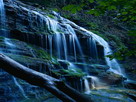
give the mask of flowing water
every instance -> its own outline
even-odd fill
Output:
[[[57,20],[50,18],[46,16],[44,16],[39,13],[35,11],[29,10],[23,7],[22,7],[23,9],[35,14],[36,15],[38,16],[42,25],[46,25],[48,28],[49,33],[54,34],[56,35],[51,35],[54,37],[48,36],[47,40],[48,38],[49,42],[49,51],[51,55],[56,55],[52,52],[54,51],[53,45],[57,46],[56,47],[56,53],[57,58],[62,59],[68,60],[68,52],[69,54],[72,50],[75,58],[74,59],[76,62],[77,60],[77,50],[82,58],[82,62],[85,63],[83,51],[75,31],[74,28],[78,29],[81,32],[85,35],[90,36],[88,40],[89,40],[90,45],[89,47],[90,51],[90,55],[94,57],[97,61],[98,59],[98,53],[96,43],[98,43],[103,46],[104,50],[104,55],[106,56],[110,54],[112,54],[112,52],[108,44],[104,39],[97,35],[81,27],[80,27],[74,23],[70,21],[59,16],[59,19],[63,20],[61,25],[65,26],[65,29],[60,26],[60,22],[57,21]],[[122,75],[124,75],[121,69],[121,68],[116,60],[116,59],[111,60],[107,57],[105,57],[107,64],[110,68],[110,71],[114,71],[112,72]],[[89,87],[89,83],[87,79],[85,79],[85,84],[86,90],[89,90],[88,85]],[[67,33],[69,37],[69,45],[66,43],[68,42],[66,38],[65,33]],[[53,44],[53,38],[55,38],[55,44]],[[92,78],[93,80],[97,81],[99,80],[95,80],[93,76]],[[67,49],[69,46],[70,50],[70,51],[68,50]],[[84,65],[85,69],[87,69],[86,66],[85,67]],[[58,31],[58,30],[62,30],[63,31]],[[62,56],[64,53],[64,57]],[[94,83],[93,81],[92,84]]]
[[[92,37],[93,41],[94,40],[104,47],[104,51],[105,59],[107,63],[107,64],[110,68],[111,72],[112,70],[113,72],[124,76],[124,74],[121,67],[119,65],[116,59],[111,60],[107,57],[105,56],[112,54],[112,51],[109,46],[107,42],[101,37],[87,30],[82,27],[79,26],[72,22],[68,20],[63,18],[63,21],[67,22],[67,23],[76,29],[78,29],[82,34]]]
[[[0,25],[2,29],[5,29],[6,25],[5,21],[6,21],[5,11],[4,4],[3,0],[0,0],[0,21],[1,25]]]
[[[1,35],[5,37],[4,39],[4,43],[7,44],[5,45],[9,47],[7,48],[12,50],[13,48],[15,51],[16,46],[13,44],[12,43],[10,39],[6,38],[7,36],[8,38],[10,34],[9,33],[7,30],[6,23],[6,16],[5,11],[4,4],[3,0],[0,0],[0,24],[1,22],[0,28],[2,29],[1,33],[3,34]],[[15,77],[13,77],[14,82],[16,86],[17,86],[24,97],[26,98],[26,96],[24,91],[22,87],[17,81]],[[12,52],[13,51],[9,52],[12,53]]]
[[[14,82],[24,97],[27,98],[27,97],[21,85],[20,85],[15,77],[13,77]]]
[[[80,62],[85,63],[86,63],[85,59],[84,58],[84,52],[79,39],[77,36],[77,34],[75,31],[75,29],[79,30],[82,34],[88,36],[88,41],[90,44],[90,46],[88,46],[90,51],[90,56],[92,56],[97,60],[98,60],[98,56],[97,45],[98,42],[104,49],[104,55],[106,56],[110,54],[112,54],[112,52],[108,44],[104,39],[97,35],[85,29],[66,19],[57,14],[58,13],[53,12],[54,14],[57,18],[55,19],[43,15],[36,11],[28,9],[24,7],[20,6],[21,8],[27,12],[28,12],[29,25],[30,27],[34,27],[35,26],[34,23],[36,20],[36,24],[37,28],[38,26],[42,27],[38,29],[44,29],[44,31],[50,35],[48,35],[45,36],[45,41],[41,43],[41,46],[44,46],[45,43],[46,48],[49,52],[51,56],[55,56],[59,59],[67,60],[70,64],[69,68],[74,70],[73,66],[74,67],[78,67],[71,62],[71,58],[69,58],[69,53],[73,54],[74,58],[74,61],[72,60],[75,64],[75,62],[79,62],[79,56],[83,59],[80,60]],[[102,85],[102,83],[97,77],[89,75],[87,71],[87,68],[84,64],[84,68],[87,74],[88,74],[84,79],[85,89],[86,93],[89,93],[91,88],[95,89],[98,85]],[[111,60],[107,57],[105,57],[107,64],[110,68],[110,71],[124,76],[124,74],[116,59]],[[1,26],[4,30],[6,24],[2,22],[6,20],[6,18],[4,8],[3,0],[0,0],[0,4],[1,22]],[[19,88],[23,95],[25,96],[25,94],[23,90],[19,84],[14,78],[15,83]],[[13,45],[6,40],[6,44],[10,46],[12,46]],[[61,20],[61,22],[58,21]],[[43,39],[43,37],[40,38]],[[91,86],[90,84],[91,82]]]

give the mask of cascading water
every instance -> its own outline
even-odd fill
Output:
[[[105,59],[107,63],[107,64],[110,68],[111,72],[112,70],[113,72],[124,76],[124,74],[122,70],[121,69],[121,68],[118,63],[116,59],[111,60],[107,57],[105,56],[112,54],[112,52],[108,44],[104,39],[97,35],[83,28],[68,20],[63,18],[60,19],[64,19],[62,20],[68,23],[66,24],[68,24],[75,28],[76,29],[77,29],[83,34],[91,37],[102,46],[104,47],[104,51]]]
[[[86,94],[89,94],[91,89],[90,88],[89,82],[88,82],[87,78],[84,78],[85,91]]]
[[[91,55],[94,59],[98,60],[98,53],[96,45],[96,41],[92,38],[89,38],[88,41],[89,45],[90,44],[89,48],[90,52],[89,50],[90,54],[90,57]]]
[[[69,34],[73,35],[70,37],[72,37],[72,41],[70,41],[70,42],[74,43],[69,45],[73,45],[74,54],[75,58],[75,61],[77,59],[76,56],[77,55],[76,50],[76,45],[78,49],[82,57],[83,57],[84,54],[83,53],[80,43],[74,30],[71,26],[65,23],[64,24],[66,27],[69,33]],[[85,62],[84,59],[83,62]]]
[[[52,40],[53,36],[51,35],[48,36],[49,42],[49,52],[52,58]]]
[[[97,51],[96,42],[97,42],[104,47],[104,51],[105,59],[107,63],[107,64],[110,68],[110,72],[111,71],[115,73],[120,75],[125,76],[125,75],[122,70],[117,61],[116,60],[116,59],[111,60],[107,57],[106,56],[110,54],[112,54],[112,52],[108,44],[104,39],[97,35],[89,31],[88,31],[85,29],[66,19],[65,19],[56,13],[52,13],[55,15],[60,19],[63,20],[61,21],[68,25],[68,27],[67,27],[71,33],[72,32],[75,36],[76,35],[73,28],[71,27],[75,27],[74,28],[79,30],[79,31],[85,35],[90,36],[91,36],[89,39],[90,45],[92,46],[89,46],[91,51],[89,52],[93,52],[90,54],[93,54],[97,61],[98,59],[98,55]],[[87,79],[85,77],[84,81],[86,90],[87,90],[88,93],[90,89],[89,87],[89,83]],[[95,79],[98,79],[93,77],[94,76],[88,76],[97,83],[102,84],[98,82],[100,81]],[[92,82],[93,88],[94,87],[96,86],[94,85],[93,84],[94,82]],[[75,45],[74,43],[73,45]]]
[[[1,29],[5,29],[6,25],[5,23],[6,19],[5,12],[4,4],[3,0],[0,0],[0,20],[1,26],[0,24],[1,28]]]
[[[82,55],[82,62],[85,63],[84,59],[83,58],[84,55],[79,41],[75,32],[74,28],[77,29],[85,35],[90,36],[89,41],[90,44],[91,42],[90,51],[91,53],[97,61],[98,57],[96,42],[103,46],[104,50],[104,54],[105,56],[110,54],[111,52],[110,48],[107,42],[103,39],[97,35],[81,27],[80,27],[74,23],[70,21],[59,16],[59,19],[61,19],[61,25],[62,25],[66,28],[62,28],[60,25],[60,21],[59,23],[58,21],[53,19],[46,16],[44,16],[39,13],[35,11],[29,10],[23,7],[22,8],[30,13],[31,11],[31,15],[29,14],[30,17],[33,13],[34,14],[38,16],[34,19],[39,19],[40,22],[39,22],[41,26],[47,26],[48,28],[48,32],[53,35],[47,37],[46,35],[46,42],[45,42],[47,45],[47,38],[49,41],[49,53],[52,55],[50,56],[55,55],[60,59],[68,59],[68,54],[70,51],[66,49],[68,48],[67,39],[65,37],[65,33],[68,33],[69,37],[69,47],[72,52],[73,51],[75,59],[73,60],[77,61],[77,48],[81,57]],[[107,64],[110,68],[111,71],[118,74],[123,75],[121,69],[119,65],[115,59],[111,60],[109,58],[105,57]],[[52,53],[54,52],[54,49],[53,45],[55,45],[56,53],[57,54]],[[88,83],[87,80],[85,80],[85,83]],[[62,55],[63,53],[65,57],[62,57]],[[53,43],[53,40],[55,40],[55,43]],[[32,21],[32,16],[31,18],[31,23]],[[63,30],[62,32],[58,30]],[[86,84],[85,86],[87,86]]]
[[[67,52],[67,45],[66,38],[64,34],[62,34],[62,37],[63,47],[65,59],[66,61],[68,57]]]
[[[4,36],[5,37],[4,40],[5,45],[8,46],[9,49],[14,49],[15,51],[16,46],[13,44],[12,43],[10,40],[11,39],[5,38],[8,37],[9,37],[9,32],[7,31],[6,22],[6,16],[5,11],[4,4],[3,0],[0,0],[0,23],[1,23],[0,27],[2,30],[1,34],[2,32],[2,36]],[[17,81],[15,77],[13,77],[14,82],[15,84],[20,90],[23,96],[26,98],[25,92],[24,91],[22,87]],[[12,51],[11,52],[12,54]]]
[[[16,78],[14,76],[13,78],[14,82],[21,92],[24,97],[27,98],[27,97],[21,85],[18,83]]]
[[[98,43],[104,47],[104,54],[105,56],[111,53],[111,52],[110,48],[108,44],[105,40],[89,31],[81,27],[70,21],[59,16],[59,19],[63,21],[60,22],[56,20],[58,19],[53,19],[47,16],[45,16],[41,14],[40,13],[20,6],[22,9],[28,12],[29,26],[33,27],[34,26],[35,26],[33,22],[36,21],[36,26],[40,26],[41,28],[38,29],[44,29],[44,31],[49,33],[49,35],[45,35],[45,42],[42,42],[41,40],[41,46],[46,46],[46,50],[47,48],[51,56],[57,56],[57,58],[70,61],[68,60],[70,59],[68,54],[72,52],[74,57],[74,61],[77,62],[78,62],[78,56],[79,54],[82,58],[82,63],[85,63],[83,50],[81,46],[80,42],[76,34],[75,29],[77,29],[85,35],[90,36],[90,38],[88,38],[88,42],[90,43],[89,50],[90,48],[90,56],[93,56],[97,61],[98,59],[98,53],[96,43]],[[89,93],[91,88],[96,88],[96,85],[94,84],[100,84],[98,78],[95,78],[97,77],[87,75],[84,79],[86,93]],[[115,59],[111,60],[109,58],[105,57],[105,59],[107,63],[108,66],[110,66],[110,70],[114,72],[115,73],[123,75],[121,69],[119,65]],[[72,62],[68,62],[70,63],[69,69],[75,69],[72,67],[77,67]],[[92,85],[90,86],[89,80],[87,79],[91,79],[92,81]],[[66,36],[66,34],[68,36],[68,40]],[[43,39],[43,36],[41,36],[41,39]],[[86,71],[87,73],[87,70]]]

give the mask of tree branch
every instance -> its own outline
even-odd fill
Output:
[[[16,77],[17,77],[24,80],[33,85],[39,86],[44,88],[53,94],[64,102],[92,102],[91,98],[87,96],[80,93],[63,82],[62,81],[47,75],[36,71],[26,67],[22,65],[8,57],[2,54],[0,54],[0,67],[6,71],[7,72],[15,76]]]

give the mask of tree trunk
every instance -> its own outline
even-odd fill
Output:
[[[64,102],[92,102],[91,98],[89,96],[85,95],[84,95],[80,93],[63,82],[62,81],[47,75],[36,71],[26,67],[13,60],[8,57],[4,55],[0,54],[0,67],[6,71],[7,72],[15,76],[16,77],[17,77],[24,80],[33,85],[39,86],[44,88],[53,94]]]

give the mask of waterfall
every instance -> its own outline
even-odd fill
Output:
[[[5,23],[6,19],[5,12],[4,4],[3,0],[0,0],[0,18],[1,28],[4,29],[5,29],[6,25],[6,21]]]
[[[75,58],[77,54],[76,53],[76,45],[78,49],[80,54],[81,54],[82,58],[84,54],[83,53],[80,43],[74,30],[71,26],[65,23],[64,24],[66,27],[70,35],[71,33],[72,37],[72,41],[69,42],[73,42],[73,47],[75,56]],[[76,57],[75,60],[77,59]],[[84,63],[84,60],[83,61]]]
[[[104,51],[104,55],[106,56],[110,54],[112,54],[112,52],[108,44],[104,39],[97,35],[87,30],[64,18],[60,16],[55,14],[61,21],[62,22],[60,22],[55,19],[53,19],[47,16],[44,16],[38,12],[26,9],[27,8],[22,7],[23,9],[28,11],[29,12],[33,13],[38,16],[37,17],[36,19],[40,19],[40,22],[41,26],[46,25],[50,34],[53,34],[50,36],[46,37],[46,41],[48,38],[49,42],[49,51],[52,57],[54,50],[56,50],[56,55],[59,59],[63,59],[67,60],[68,54],[67,56],[69,50],[67,50],[68,46],[67,41],[65,37],[66,35],[64,34],[68,34],[69,38],[69,47],[71,51],[69,52],[73,51],[75,59],[73,60],[77,61],[77,53],[78,55],[79,53],[82,58],[82,62],[85,63],[84,56],[80,43],[76,34],[75,29],[77,29],[83,34],[90,37],[89,40],[90,46],[87,47],[89,47],[91,56],[97,60],[98,60],[98,54],[97,47],[96,43],[99,43],[102,47],[103,45]],[[116,59],[111,60],[107,57],[105,57],[107,64],[110,68],[110,71],[114,71],[112,72],[122,75],[124,75],[121,69],[121,68],[116,60]],[[88,83],[86,79],[85,81],[86,85]],[[85,65],[85,69],[87,73],[86,67]],[[63,30],[62,32],[58,30]],[[55,49],[52,47],[55,46]],[[63,28],[62,26],[63,24]],[[94,79],[93,77],[92,79]],[[46,43],[47,45],[47,42]],[[77,52],[78,50],[78,53]]]
[[[0,29],[2,34],[1,35],[1,36],[8,37],[8,33],[6,27],[6,16],[5,11],[4,4],[3,0],[0,0]]]
[[[72,49],[73,52],[74,54],[75,59],[74,57],[75,62],[77,62],[77,58],[76,49],[75,41],[73,35],[69,35],[69,41],[70,45],[69,43],[70,47],[70,54]]]
[[[89,83],[86,77],[84,80],[85,89],[85,93],[88,94],[90,93],[90,88]]]
[[[46,46],[46,48],[49,52],[51,56],[55,56],[59,59],[68,60],[70,59],[68,54],[72,52],[75,62],[78,62],[78,54],[82,59],[82,63],[86,63],[85,61],[83,48],[82,48],[79,40],[75,31],[75,29],[78,30],[84,35],[88,36],[88,41],[90,44],[90,46],[86,46],[90,48],[90,56],[98,60],[98,56],[97,45],[98,42],[104,49],[104,55],[106,56],[110,54],[112,54],[112,52],[108,44],[104,39],[97,35],[85,29],[66,19],[65,19],[56,13],[54,12],[57,18],[53,19],[47,16],[48,15],[43,15],[38,12],[34,11],[35,10],[30,10],[24,7],[20,6],[23,10],[27,11],[28,15],[29,23],[30,21],[29,26],[34,27],[32,26],[38,27],[39,25],[39,29],[45,28],[44,29],[44,31],[50,35],[45,35],[45,42],[40,41],[42,46]],[[86,93],[89,93],[91,88],[95,89],[97,84],[101,84],[99,79],[96,77],[88,74],[86,66],[84,65],[85,70],[88,75],[84,78],[85,89]],[[110,71],[112,71],[115,73],[122,75],[124,75],[121,69],[121,68],[116,60],[116,59],[111,60],[107,57],[105,57],[107,64],[110,68]],[[71,69],[75,71],[77,71],[73,68],[76,67],[71,61],[70,64],[69,69]],[[1,15],[6,13],[2,13],[4,10],[5,9],[1,9]],[[69,41],[70,42],[66,42],[68,41],[66,37],[67,34]],[[0,6],[4,8],[2,2]],[[35,26],[33,22],[37,22]],[[41,40],[42,40],[43,40],[43,36],[41,36]],[[18,87],[19,84],[20,83],[16,83]],[[5,17],[6,19],[5,15],[3,16],[0,18]],[[90,83],[90,78],[91,80],[91,86]],[[8,42],[7,45],[10,45]],[[42,65],[41,68],[42,70]],[[2,1],[4,0],[0,0]],[[19,87],[21,87],[20,85]],[[20,90],[22,90],[21,88]],[[2,20],[1,21],[2,23]],[[71,49],[68,49],[69,48]]]
[[[1,36],[8,37],[9,37],[9,33],[6,28],[6,16],[5,11],[4,4],[3,0],[0,0],[0,21],[1,25],[0,26],[2,30],[3,35]],[[13,49],[15,49],[16,46],[13,44],[12,43],[10,39],[6,38],[4,38],[4,43],[11,49],[15,48]],[[15,77],[13,77],[14,82],[15,84],[19,89],[24,97],[27,98],[27,97],[24,92],[23,88],[21,86],[17,81]]]
[[[24,97],[27,98],[27,97],[22,87],[17,81],[15,77],[13,77],[14,82],[15,84],[19,89]]]
[[[88,45],[91,45],[89,46],[88,46],[90,51],[89,50],[90,54],[90,57],[92,57],[97,60],[98,60],[98,53],[96,43],[96,41],[92,38],[91,37],[87,40],[90,40],[88,41]]]
[[[52,40],[53,36],[51,35],[48,36],[49,42],[49,51],[51,58],[52,56],[52,46],[53,48],[52,44]]]
[[[62,38],[63,48],[64,54],[64,58],[66,61],[68,57],[67,52],[67,45],[66,38],[64,34],[62,34]]]
[[[95,34],[90,31],[87,30],[82,27],[81,27],[70,21],[61,17],[61,18],[63,21],[64,22],[70,25],[74,28],[79,30],[80,32],[81,33],[87,36],[93,37],[91,38],[93,39],[97,42],[102,46],[103,46],[104,50],[105,59],[107,63],[107,64],[110,68],[110,71],[112,71],[117,74],[124,76],[125,76],[123,72],[116,59],[109,60],[111,59],[105,56],[108,56],[106,55],[112,54],[112,52],[107,42],[101,37]]]
[[[91,89],[97,89],[108,88],[108,85],[100,80],[98,77],[94,76],[86,75],[88,76],[86,76],[82,79],[84,79],[85,91],[85,93],[88,94],[91,92]],[[92,85],[89,84],[90,82],[91,84]]]

